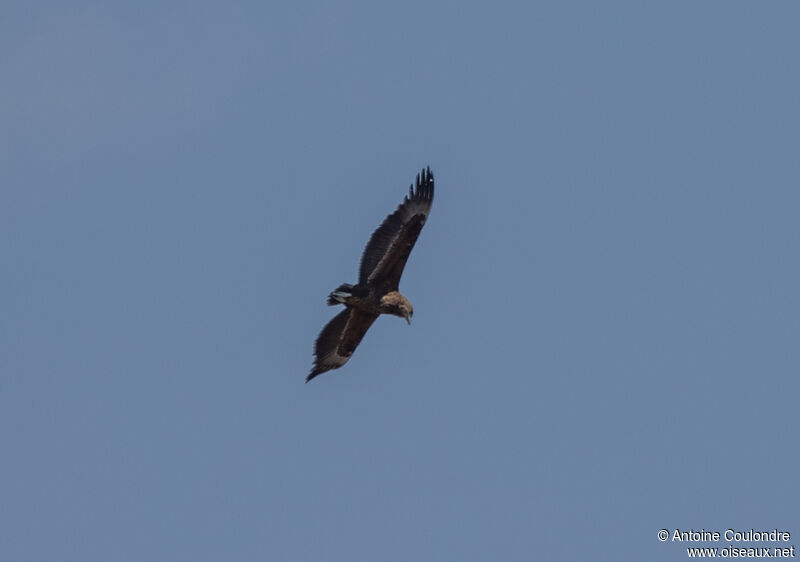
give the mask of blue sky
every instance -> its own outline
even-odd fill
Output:
[[[800,221],[800,89],[796,3],[734,2],[499,3],[238,2],[80,3],[4,3],[0,20],[0,432],[0,557],[4,560],[160,561],[265,560],[683,560],[683,545],[657,540],[658,529],[773,529],[800,534],[797,433],[800,360]],[[378,320],[346,367],[305,384],[314,337],[335,311],[324,304],[329,290],[355,279],[361,250],[373,228],[400,202],[415,174],[426,164],[436,173],[436,202],[400,284],[416,309],[412,327],[392,316]]]

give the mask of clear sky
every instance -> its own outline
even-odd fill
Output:
[[[684,545],[657,540],[659,529],[786,529],[800,547],[798,412],[800,360],[800,76],[797,2],[154,2],[3,2],[0,24],[0,559],[10,561],[349,561],[685,560]],[[381,220],[399,204],[417,172],[427,164],[436,174],[436,200],[400,285],[416,309],[412,327],[395,317],[379,318],[348,364],[305,385],[314,338],[336,310],[324,304],[329,290],[355,279],[362,247]]]

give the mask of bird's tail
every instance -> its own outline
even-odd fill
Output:
[[[339,304],[345,304],[347,299],[353,295],[354,286],[349,284],[341,284],[337,289],[330,293],[327,300],[327,304],[331,306]]]

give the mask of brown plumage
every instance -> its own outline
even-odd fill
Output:
[[[389,314],[405,318],[410,325],[413,307],[406,297],[399,293],[399,282],[409,256],[431,209],[434,193],[434,177],[429,167],[416,176],[416,188],[410,187],[409,194],[393,213],[388,216],[372,235],[364,250],[360,264],[358,285],[343,284],[329,294],[328,305],[344,304],[346,308],[332,319],[323,329],[316,340],[314,351],[314,364],[306,382],[326,371],[339,368],[347,362],[371,325],[382,314]]]

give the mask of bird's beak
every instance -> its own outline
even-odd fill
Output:
[[[410,314],[407,313],[405,316],[405,320],[406,319],[408,324],[411,325],[411,318]]]

